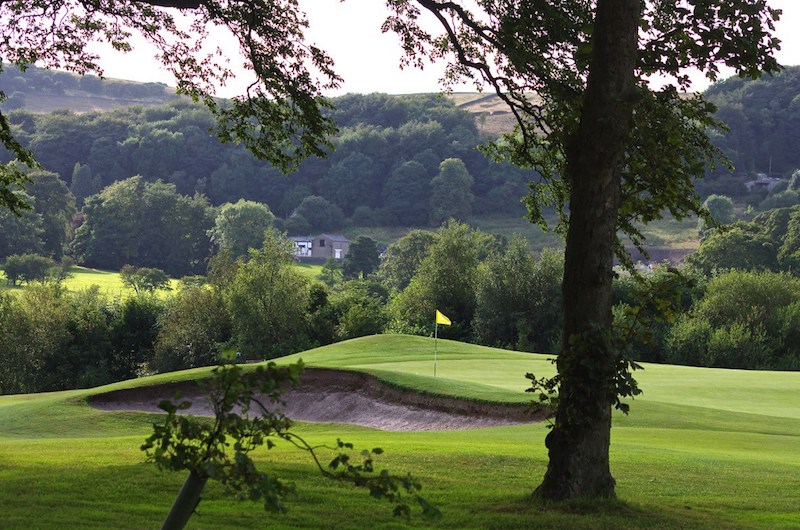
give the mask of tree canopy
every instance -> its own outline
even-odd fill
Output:
[[[0,5],[4,39],[0,45],[0,63],[11,63],[21,68],[34,64],[86,74],[102,74],[92,43],[105,42],[119,52],[131,51],[136,34],[157,48],[157,58],[175,77],[178,91],[204,103],[215,114],[217,134],[224,140],[241,142],[256,156],[287,170],[295,169],[299,161],[311,154],[322,155],[329,144],[328,137],[335,129],[332,120],[322,112],[328,106],[321,96],[323,89],[337,87],[339,80],[332,68],[332,62],[324,51],[306,42],[303,35],[308,23],[294,0],[272,0],[265,2],[235,2],[168,0],[101,2],[83,0],[33,1],[14,0]],[[233,75],[227,59],[217,50],[205,50],[203,44],[213,28],[223,28],[238,40],[241,54],[236,59],[252,74],[252,82],[243,94],[221,105],[214,97],[216,88]],[[0,201],[12,209],[24,207],[18,196],[12,193],[13,187],[26,179],[17,166],[5,165],[0,173]],[[32,154],[13,137],[6,114],[0,112],[0,141],[25,165],[36,166]],[[183,16],[179,23],[175,10],[160,8],[178,8]]]
[[[517,2],[487,0],[476,3],[400,0],[391,3],[395,11],[383,27],[399,33],[409,62],[418,64],[424,56],[449,60],[446,80],[452,82],[466,78],[490,85],[509,106],[519,127],[488,151],[538,171],[543,180],[533,183],[527,202],[530,220],[545,225],[542,204],[554,204],[562,213],[559,226],[566,234],[563,341],[558,361],[559,395],[555,424],[546,441],[550,457],[548,471],[536,494],[547,499],[613,496],[615,491],[608,458],[610,438],[611,406],[634,389],[618,382],[630,380],[629,364],[612,345],[611,279],[614,254],[630,262],[617,235],[621,231],[638,247],[643,239],[635,224],[659,219],[666,210],[679,219],[701,210],[691,182],[707,168],[723,161],[706,133],[714,125],[713,106],[701,97],[681,94],[692,86],[686,70],[697,69],[714,81],[722,64],[743,76],[758,77],[762,71],[776,72],[779,68],[773,54],[779,43],[771,34],[780,12],[768,7],[765,0],[650,2],[635,0],[573,0]],[[435,35],[419,22],[422,11],[434,15],[444,31]],[[655,74],[669,79],[662,88],[651,87],[646,79]]]

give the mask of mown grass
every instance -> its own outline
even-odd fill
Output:
[[[296,430],[314,443],[332,444],[339,437],[362,447],[383,447],[380,465],[400,473],[411,472],[422,480],[426,497],[440,506],[444,517],[436,523],[416,518],[409,523],[391,518],[389,506],[370,500],[364,492],[319,478],[306,456],[282,444],[257,456],[264,468],[297,483],[298,495],[287,503],[287,515],[266,514],[256,503],[230,501],[216,484],[209,487],[190,528],[730,528],[797,528],[800,516],[797,499],[800,486],[800,414],[796,402],[800,373],[726,371],[647,364],[637,375],[646,393],[632,403],[631,416],[615,415],[612,436],[612,469],[618,482],[619,501],[578,501],[561,505],[544,505],[529,498],[546,467],[545,424],[464,431],[391,433],[344,425],[298,423]],[[166,374],[96,389],[29,396],[0,396],[0,528],[152,528],[159,524],[185,477],[161,472],[144,463],[139,447],[156,415],[100,412],[85,405],[86,395],[115,388],[203,376],[207,368],[188,373]],[[432,377],[433,340],[419,337],[368,337],[298,354],[309,365],[363,370],[420,390],[502,401],[524,401],[525,371],[546,373],[553,368],[546,357],[439,340],[436,382]]]
[[[100,292],[111,298],[125,298],[134,293],[133,289],[126,286],[123,282],[118,272],[101,270],[76,266],[70,269],[70,275],[62,282],[66,289],[75,291],[97,286]],[[20,291],[26,288],[24,284],[13,286],[7,285],[4,273],[0,272],[0,287],[14,291]],[[170,286],[173,290],[179,288],[179,279],[170,279]],[[158,290],[159,295],[166,296],[170,290]]]
[[[63,285],[69,290],[81,290],[95,286],[99,287],[100,292],[111,298],[125,298],[134,293],[133,289],[126,286],[123,282],[118,272],[94,269],[78,266],[70,268],[70,276],[64,280]],[[300,273],[310,279],[317,279],[322,269],[322,265],[297,263],[295,266]],[[12,286],[7,283],[4,272],[0,269],[0,290],[8,290],[14,292],[19,292],[25,288],[25,284]],[[170,279],[170,286],[171,290],[177,290],[180,286],[180,279]],[[157,290],[159,296],[169,296],[170,290]]]

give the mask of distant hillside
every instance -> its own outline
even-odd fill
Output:
[[[5,110],[23,109],[35,113],[47,113],[57,110],[70,110],[76,113],[101,112],[137,105],[146,106],[159,106],[181,98],[175,94],[175,89],[162,83],[146,83],[110,78],[101,79],[92,75],[82,77],[68,72],[48,70],[30,66],[25,72],[20,72],[14,65],[5,65],[0,76],[0,88],[8,98],[1,106]],[[515,121],[507,106],[493,93],[456,93],[449,96],[458,107],[476,116],[476,123],[481,134],[487,136],[498,136],[513,129]]]
[[[0,88],[8,97],[1,107],[5,110],[24,109],[31,112],[44,113],[65,109],[78,113],[91,112],[100,112],[134,105],[151,106],[159,106],[181,98],[175,94],[175,89],[162,83],[144,83],[108,78],[101,79],[94,75],[80,76],[67,72],[30,67],[21,73],[14,65],[4,65],[0,78]]]
[[[733,163],[734,171],[732,177],[725,168],[720,168],[697,183],[698,192],[703,196],[719,194],[737,197],[755,206],[765,197],[766,189],[756,193],[748,193],[744,185],[745,181],[751,180],[760,173],[783,178],[785,184],[792,173],[800,167],[800,151],[797,144],[800,136],[800,67],[791,66],[775,76],[765,76],[757,80],[734,77],[729,78],[712,85],[703,95],[718,107],[716,116],[730,128],[729,132],[713,132],[712,142],[722,150]]]

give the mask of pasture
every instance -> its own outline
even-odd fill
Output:
[[[78,266],[70,268],[70,276],[64,280],[63,285],[69,290],[80,290],[95,286],[99,287],[100,292],[111,298],[124,298],[133,293],[133,289],[126,286],[117,271],[107,271]],[[322,265],[298,263],[295,266],[299,273],[309,279],[316,279],[322,270]],[[0,269],[0,291],[5,290],[17,292],[25,288],[25,284],[13,286],[7,284],[4,272]],[[170,285],[173,290],[178,289],[180,285],[180,279],[171,279]],[[158,290],[159,294],[164,295],[170,291]]]
[[[545,423],[460,431],[388,432],[342,424],[298,423],[294,430],[314,443],[332,445],[338,437],[361,447],[381,447],[386,451],[377,464],[398,473],[411,472],[422,481],[426,498],[439,506],[444,517],[438,521],[393,519],[388,505],[371,500],[365,492],[320,478],[305,455],[282,444],[257,456],[263,468],[297,484],[298,494],[287,502],[287,515],[265,513],[259,504],[232,500],[215,484],[211,484],[188,528],[752,528],[798,528],[800,522],[800,409],[797,405],[800,373],[758,372],[649,365],[636,374],[645,393],[632,402],[631,416],[614,415],[611,455],[619,500],[602,502],[578,501],[563,505],[544,505],[528,499],[546,469]],[[206,369],[154,376],[94,389],[0,398],[0,528],[153,528],[159,525],[184,479],[183,474],[164,474],[145,462],[139,447],[159,415],[131,412],[102,412],[87,405],[87,396],[115,389],[203,377]],[[301,358],[307,365],[369,372],[396,386],[478,400],[514,402],[527,401],[525,372],[543,375],[554,370],[547,357],[439,340],[437,378],[433,379],[433,339],[386,334],[347,341],[281,359],[285,363]]]

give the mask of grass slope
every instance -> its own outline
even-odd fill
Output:
[[[295,429],[315,443],[330,443],[340,437],[361,447],[382,447],[387,451],[379,464],[399,473],[411,472],[423,479],[426,496],[441,507],[445,518],[432,523],[416,519],[408,523],[391,518],[388,507],[370,500],[365,493],[318,478],[305,456],[282,445],[259,456],[265,467],[298,484],[298,495],[288,503],[288,515],[265,514],[257,504],[230,501],[215,484],[209,488],[190,528],[446,528],[797,528],[799,523],[798,492],[800,488],[800,411],[796,405],[800,373],[728,371],[648,364],[638,377],[646,393],[632,403],[631,416],[615,415],[612,436],[612,469],[618,481],[619,501],[574,503],[557,507],[531,503],[528,496],[546,468],[545,424],[466,431],[391,433],[343,425],[301,424]],[[102,413],[85,405],[86,395],[122,387],[201,377],[208,369],[161,375],[96,389],[0,398],[0,528],[148,528],[158,526],[184,476],[160,473],[145,463],[138,448],[155,416],[135,413]],[[367,371],[394,383],[430,392],[501,401],[524,401],[525,372],[543,374],[554,369],[545,356],[499,350],[442,340],[438,341],[437,378],[433,380],[433,340],[406,336],[365,337],[305,352],[280,361],[302,358],[308,365]]]

